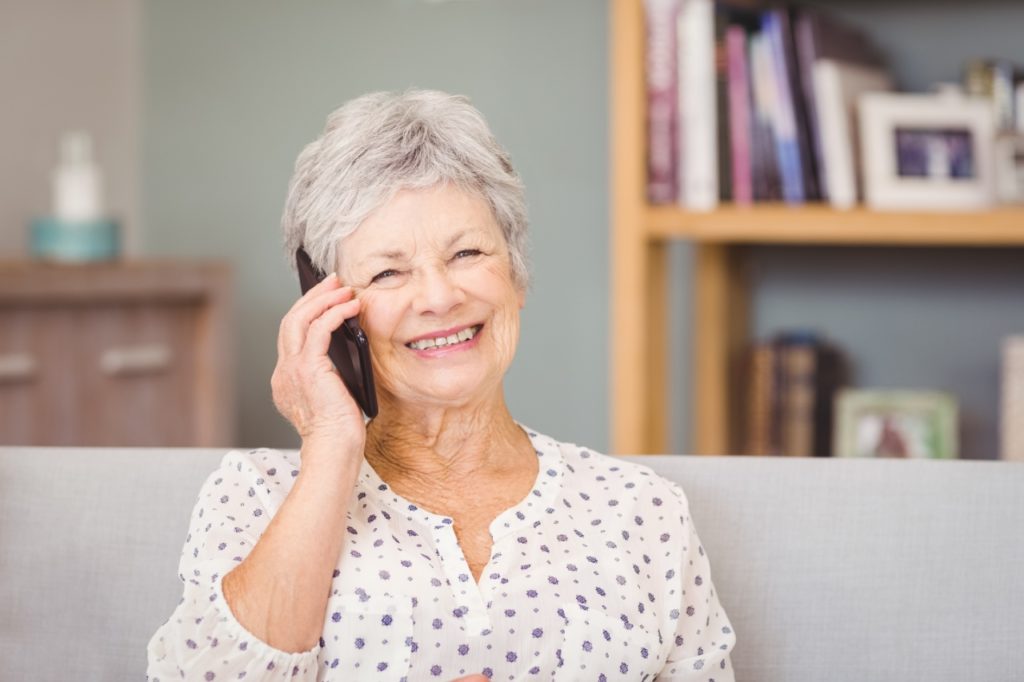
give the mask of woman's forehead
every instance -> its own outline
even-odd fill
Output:
[[[481,196],[448,186],[421,190],[401,190],[388,202],[373,212],[349,235],[341,241],[342,249],[366,252],[381,252],[396,253],[415,244],[423,246],[447,246],[461,237],[500,237],[500,229],[487,202]]]

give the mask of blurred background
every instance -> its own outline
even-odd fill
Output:
[[[43,374],[25,349],[55,343],[57,355],[91,342],[86,318],[36,321],[40,308],[53,313],[61,296],[84,307],[89,289],[102,301],[132,300],[130,320],[108,322],[141,333],[139,344],[104,357],[106,372],[131,376],[175,363],[149,336],[165,323],[148,318],[138,293],[182,313],[187,362],[229,382],[228,389],[210,388],[196,403],[229,425],[204,424],[206,411],[160,427],[161,443],[294,447],[298,438],[272,405],[269,385],[280,318],[297,297],[299,288],[282,251],[278,220],[296,155],[320,132],[327,114],[348,99],[370,91],[423,87],[467,94],[486,117],[525,181],[531,218],[533,286],[523,317],[520,347],[506,386],[512,412],[520,421],[555,437],[607,451],[611,444],[610,338],[618,332],[610,311],[610,111],[610,5],[604,0],[307,0],[286,3],[257,0],[0,0],[0,283],[10,318],[0,317],[0,342],[7,343],[9,383],[0,385],[0,440],[6,443],[46,438],[17,428],[43,414],[75,409],[55,397],[69,392],[57,384],[47,398],[16,398],[13,389]],[[811,329],[842,342],[858,386],[936,389],[954,394],[959,404],[962,455],[989,459],[999,452],[1000,342],[1024,327],[1024,271],[1021,248],[915,248],[754,246],[746,253],[752,283],[751,334],[763,338],[781,329]],[[843,2],[819,3],[875,39],[902,90],[927,91],[937,82],[960,81],[968,59],[993,56],[1024,63],[1024,4],[1012,0]],[[86,130],[103,177],[107,212],[119,221],[121,260],[155,265],[129,284],[103,274],[54,292],[62,275],[30,264],[32,221],[53,210],[51,175],[58,164],[61,135]],[[692,437],[692,247],[682,239],[670,245],[669,451],[686,452]],[[56,341],[13,330],[16,316],[27,329],[46,330]],[[76,394],[84,402],[104,400],[84,381]],[[140,387],[132,401],[156,400]],[[186,427],[207,436],[183,438]],[[156,430],[136,423],[136,435]]]

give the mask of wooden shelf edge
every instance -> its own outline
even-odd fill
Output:
[[[646,209],[648,237],[674,238],[713,243],[885,245],[906,246],[1024,246],[1024,207],[1008,206],[980,212],[942,213],[912,212],[881,212],[860,208],[843,211],[820,205],[793,206],[768,204],[749,207],[725,206],[710,212],[693,212],[674,206],[653,206]]]

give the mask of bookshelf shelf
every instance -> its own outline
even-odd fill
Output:
[[[1024,207],[1008,207],[982,212],[958,213],[918,213],[878,212],[863,208],[839,211],[826,206],[793,206],[769,204],[750,207],[727,206],[705,213],[690,212],[677,207],[651,207],[646,210],[648,236],[713,243],[875,245],[979,246],[1024,246]]]
[[[1024,207],[1008,207],[969,213],[874,212],[862,207],[843,212],[821,205],[757,204],[751,207],[724,206],[703,214],[669,206],[650,206],[646,201],[644,46],[645,25],[642,0],[610,0],[611,219],[611,381],[612,451],[622,454],[668,452],[669,409],[668,246],[673,240],[686,240],[694,244],[693,315],[688,326],[693,333],[691,442],[688,449],[695,454],[729,454],[739,451],[731,425],[737,423],[740,391],[735,369],[749,339],[749,289],[742,257],[743,246],[757,244],[857,246],[962,247],[1024,246]]]

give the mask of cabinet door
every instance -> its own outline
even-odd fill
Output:
[[[75,385],[80,413],[77,437],[80,445],[169,446],[189,445],[195,441],[195,415],[196,362],[194,345],[198,306],[178,303],[93,306],[76,311],[78,380]]]
[[[76,338],[74,321],[68,311],[57,308],[35,308],[15,306],[0,308],[0,445],[57,445],[74,444],[79,428],[79,412],[77,404],[78,371],[73,345]]]
[[[190,445],[195,441],[195,413],[196,363],[194,343],[199,306],[179,303],[119,303],[6,309],[0,311],[0,444],[109,446]]]

